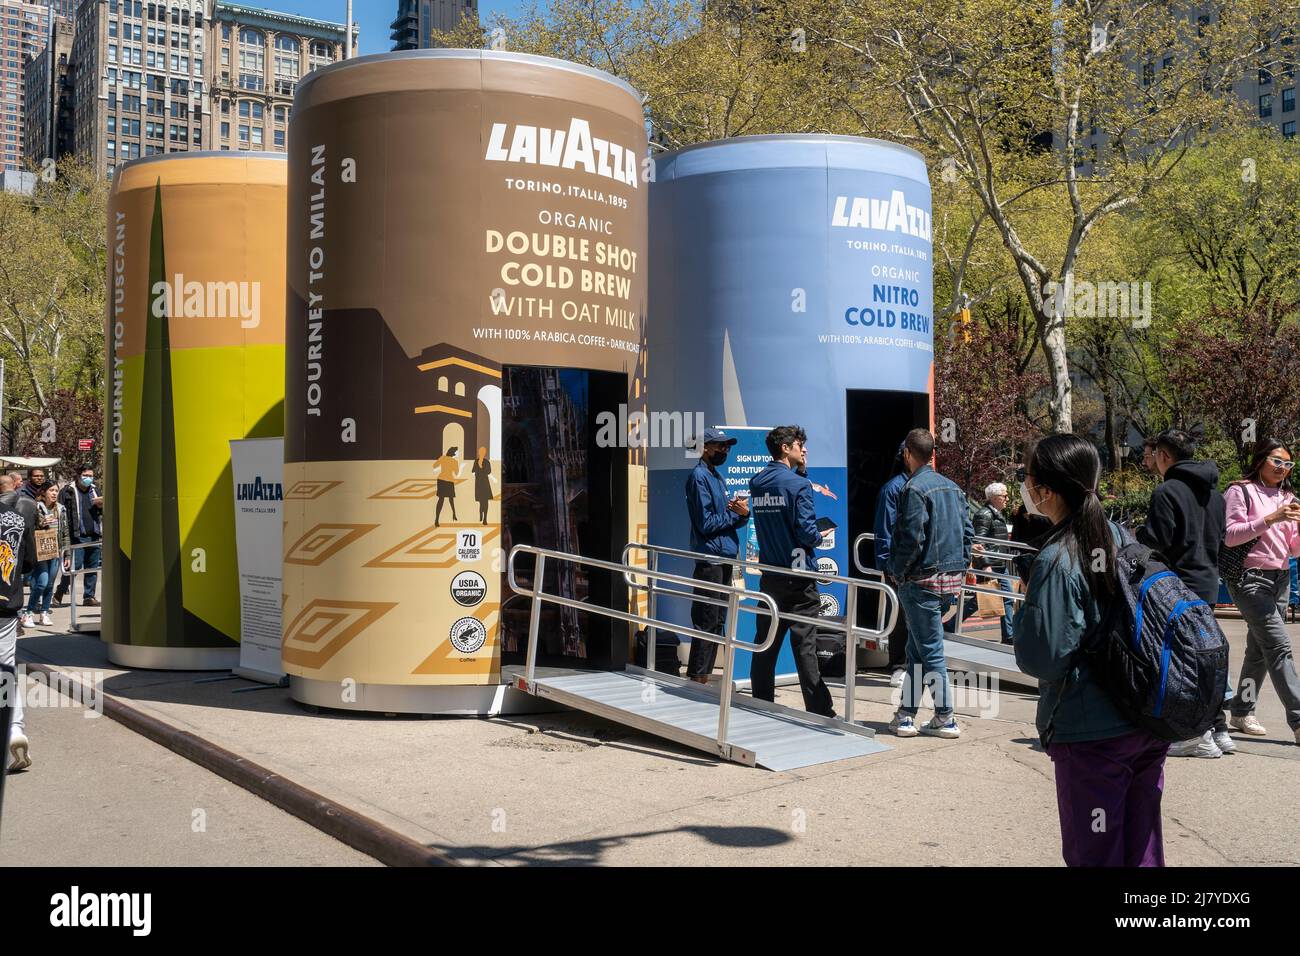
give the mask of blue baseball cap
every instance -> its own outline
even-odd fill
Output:
[[[737,439],[729,436],[722,430],[717,428],[705,428],[701,444],[714,443],[718,443],[731,446],[737,443]]]

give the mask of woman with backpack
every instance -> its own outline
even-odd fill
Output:
[[[1242,575],[1235,581],[1225,574],[1229,593],[1248,626],[1247,644],[1237,692],[1231,704],[1230,727],[1249,735],[1264,736],[1267,732],[1253,714],[1266,671],[1283,703],[1289,725],[1300,745],[1300,686],[1284,616],[1290,597],[1289,558],[1300,555],[1300,505],[1291,489],[1292,455],[1284,442],[1268,439],[1257,444],[1246,478],[1230,485],[1225,493],[1226,511],[1225,549],[1232,549],[1254,542],[1242,559]]]
[[[1036,724],[1054,768],[1064,861],[1070,866],[1164,866],[1161,814],[1164,763],[1169,744],[1129,721],[1076,652],[1086,634],[1099,625],[1111,601],[1121,599],[1116,571],[1116,551],[1123,538],[1119,527],[1106,519],[1097,492],[1101,463],[1093,444],[1073,435],[1063,434],[1044,437],[1028,455],[1020,495],[1030,513],[1046,515],[1053,527],[1028,570],[1026,598],[1014,624],[1015,656],[1022,671],[1040,679]]]

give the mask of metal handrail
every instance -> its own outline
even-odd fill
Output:
[[[962,592],[954,608],[944,617],[945,621],[956,614],[955,635],[962,635],[965,599],[966,594],[983,594],[1017,602],[1027,600],[1023,592],[1009,591],[967,583],[963,580]],[[878,570],[866,567],[861,560],[860,547],[863,541],[875,541],[875,533],[865,532],[855,537],[852,549],[852,557],[855,568],[861,573],[884,574]],[[1019,548],[1025,553],[1037,553],[1037,548],[1027,544],[982,536],[974,536],[974,541],[982,543],[987,542]],[[1011,582],[1019,581],[1018,576],[971,567],[964,573]],[[1013,560],[1021,556],[985,551],[977,557]]]
[[[897,595],[887,583],[853,578],[812,570],[788,568],[747,561],[717,561],[719,557],[665,546],[630,542],[623,551],[624,562],[630,569],[631,574],[657,573],[658,556],[663,555],[713,563],[723,563],[739,567],[745,572],[757,571],[784,576],[810,579],[818,583],[840,583],[847,587],[843,629],[845,641],[845,684],[844,721],[853,724],[857,676],[856,670],[857,648],[860,642],[871,649],[883,649],[888,647],[888,635],[895,625],[900,609]],[[856,624],[858,589],[878,590],[882,595],[880,616],[877,629],[861,627]],[[838,626],[822,617],[815,618],[789,612],[779,613],[781,620],[829,628]],[[631,564],[629,558],[632,551],[641,551],[647,554],[646,570]],[[625,573],[625,580],[634,589],[647,590],[652,602],[656,594],[651,586],[641,587]],[[747,594],[759,594],[764,592],[746,589]],[[730,675],[724,672],[724,681],[730,682]],[[691,585],[703,583],[690,578]],[[668,592],[683,597],[688,596],[679,592]],[[673,630],[680,631],[684,629],[673,625]],[[884,620],[886,607],[889,616]]]
[[[655,651],[654,626],[669,628],[699,639],[721,644],[723,648],[724,686],[720,699],[717,742],[719,753],[726,756],[730,709],[734,690],[732,678],[735,650],[757,653],[770,649],[775,641],[779,611],[774,599],[766,593],[751,591],[741,586],[700,581],[669,573],[643,569],[554,550],[519,544],[511,548],[507,564],[509,587],[518,594],[532,599],[525,673],[525,690],[530,690],[534,684],[541,609],[544,602],[573,607],[614,619],[647,626],[646,670],[652,671]],[[545,564],[548,558],[622,573],[626,581],[629,571],[645,575],[649,579],[700,587],[727,595],[727,608],[723,636],[703,631],[641,616],[544,592]],[[760,645],[738,640],[736,636],[739,611],[762,614],[758,608],[742,606],[741,600],[752,599],[766,605],[769,618],[768,634]],[[531,590],[521,587],[516,576],[515,558],[522,553],[535,555],[537,560],[533,570]]]

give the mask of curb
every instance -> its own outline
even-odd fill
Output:
[[[237,754],[134,708],[100,688],[97,694],[103,702],[104,714],[118,723],[263,799],[349,846],[389,866],[399,867],[458,866],[463,865],[445,852],[425,846],[345,806],[318,794]],[[43,662],[23,661],[28,671],[42,673],[59,691],[74,685],[86,700],[82,682]]]

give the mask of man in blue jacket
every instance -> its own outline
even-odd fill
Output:
[[[691,524],[690,551],[717,557],[717,561],[696,561],[693,577],[697,580],[718,584],[730,583],[732,575],[732,562],[737,558],[739,545],[737,530],[748,521],[749,511],[747,503],[739,497],[729,499],[724,482],[716,469],[727,459],[728,449],[738,441],[719,429],[707,428],[703,435],[703,448],[700,460],[687,478],[685,489],[687,508]],[[694,681],[706,684],[714,667],[718,645],[704,640],[692,640],[686,674]],[[698,630],[722,635],[726,608],[715,604],[698,601],[692,603],[691,624]],[[717,601],[726,601],[723,593],[710,589],[696,587],[695,594]]]
[[[906,616],[909,635],[901,704],[890,726],[898,736],[911,737],[920,732],[950,739],[961,736],[951,705],[951,693],[944,652],[943,614],[960,596],[972,554],[973,529],[965,494],[956,484],[932,470],[934,438],[926,429],[913,429],[905,439],[904,458],[909,477],[899,497],[898,512],[890,548],[889,571],[897,582],[901,609]],[[933,719],[918,730],[915,721],[924,687],[929,685],[936,710]]]
[[[883,485],[878,495],[873,526],[875,568],[885,574],[886,582],[897,589],[897,583],[890,574],[889,565],[890,548],[897,509],[897,502],[908,476],[904,464],[904,444],[900,443],[895,461],[896,474]],[[891,671],[891,687],[901,687],[905,673],[907,632],[906,615],[898,613],[895,625],[888,638],[888,665]]]
[[[773,460],[750,481],[750,507],[753,513],[761,563],[800,570],[815,570],[814,550],[823,538],[817,528],[811,481],[795,472],[800,465],[806,465],[806,432],[796,424],[774,428],[764,439]],[[751,671],[751,693],[755,699],[774,701],[776,662],[788,628],[790,633],[806,711],[835,718],[830,692],[821,678],[815,643],[815,624],[778,619],[776,639],[768,651],[755,654]],[[781,614],[791,613],[816,618],[821,610],[815,579],[763,572],[759,588],[774,599]],[[771,619],[758,614],[756,640],[763,640]]]

